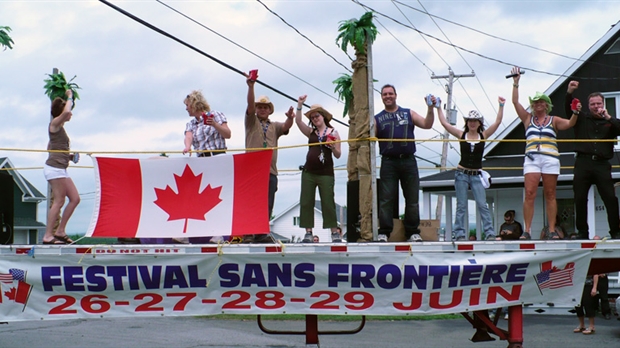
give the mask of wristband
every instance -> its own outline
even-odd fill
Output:
[[[301,111],[303,109],[299,107],[295,109],[299,110],[297,111]]]
[[[506,104],[504,103],[499,103],[499,106],[502,107]]]
[[[513,84],[513,87],[517,88],[520,86],[517,84]]]

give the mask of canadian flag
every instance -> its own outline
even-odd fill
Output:
[[[271,150],[250,153],[196,158],[164,158],[134,159],[94,157],[95,178],[97,187],[95,206],[87,236],[92,237],[148,238],[170,237],[238,236],[248,234],[269,234],[268,199],[269,173],[272,154]]]

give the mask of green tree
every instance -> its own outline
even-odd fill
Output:
[[[6,50],[6,48],[12,49],[12,44],[14,44],[14,42],[10,36],[8,34],[11,30],[11,28],[7,26],[0,26],[0,46],[4,46],[4,50]]]
[[[378,32],[376,27],[372,21],[373,16],[373,12],[367,12],[361,16],[359,20],[353,19],[340,22],[338,30],[340,32],[336,39],[336,42],[345,53],[349,44],[354,47],[356,56],[366,54],[366,46],[372,44],[376,38]]]

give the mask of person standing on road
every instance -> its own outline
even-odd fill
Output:
[[[587,335],[595,333],[595,315],[594,300],[597,294],[598,279],[598,275],[591,276],[587,276],[584,286],[580,305],[575,307],[576,312],[579,322],[579,326],[572,331],[575,333],[581,333]],[[587,316],[589,325],[586,329],[584,316]]]
[[[485,144],[484,139],[488,139],[497,129],[502,121],[505,102],[505,98],[498,96],[499,109],[495,122],[485,129],[483,116],[476,110],[470,111],[468,115],[464,116],[465,122],[463,131],[449,123],[440,108],[438,113],[440,122],[447,132],[459,139],[461,159],[455,172],[455,187],[457,203],[456,207],[454,236],[457,241],[466,239],[465,219],[468,209],[467,190],[471,189],[483,226],[485,239],[495,239],[495,232],[493,226],[491,214],[486,201],[486,192],[480,179]]]
[[[588,111],[582,111],[581,103],[577,100],[573,103],[573,93],[578,89],[579,81],[570,81],[565,98],[565,110],[567,117],[577,117],[577,121],[574,127],[575,139],[586,140],[593,140],[589,142],[580,142],[576,144],[576,156],[574,168],[573,190],[574,194],[576,217],[576,228],[581,239],[589,239],[589,227],[587,222],[588,193],[592,185],[596,185],[599,194],[605,206],[609,228],[609,233],[613,239],[620,239],[620,234],[619,224],[620,220],[619,207],[611,174],[611,165],[609,161],[614,155],[614,142],[605,142],[596,140],[615,139],[620,135],[620,120],[611,116],[604,107],[604,98],[602,94],[597,92],[588,95]]]
[[[423,129],[429,129],[433,126],[435,108],[441,113],[441,102],[433,95],[426,96],[427,112],[424,118],[413,110],[400,107],[396,102],[397,94],[394,86],[386,85],[381,88],[381,95],[384,106],[384,110],[374,116],[375,122],[375,134],[378,139],[381,157],[381,162],[379,192],[379,230],[378,241],[386,242],[393,229],[393,214],[395,205],[398,201],[398,185],[400,181],[405,199],[405,214],[404,218],[405,236],[409,242],[421,242],[419,226],[420,221],[419,212],[419,175],[417,163],[415,156],[416,148],[414,131],[416,126]]]

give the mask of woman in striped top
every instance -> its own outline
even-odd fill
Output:
[[[513,79],[512,102],[519,117],[524,124],[526,141],[524,164],[524,179],[525,195],[523,210],[525,228],[522,239],[531,239],[531,225],[534,213],[534,204],[539,183],[542,177],[544,195],[549,231],[555,231],[557,210],[556,193],[557,178],[560,172],[559,154],[556,140],[557,136],[556,131],[567,130],[575,125],[577,118],[574,114],[569,120],[549,115],[553,106],[549,97],[539,92],[532,98],[529,98],[530,113],[518,102],[519,96],[518,90],[520,77],[520,68],[515,66],[512,70]]]

